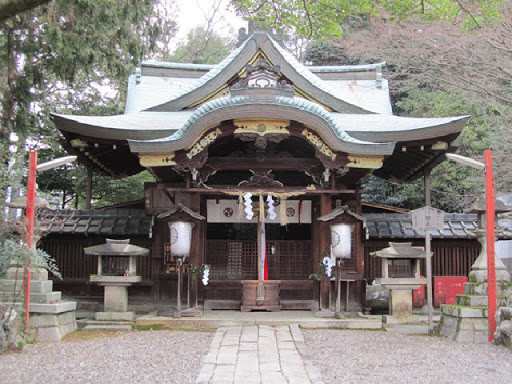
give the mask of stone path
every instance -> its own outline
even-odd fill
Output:
[[[218,328],[210,347],[209,353],[205,357],[201,371],[196,381],[197,384],[236,384],[240,383],[247,384],[265,383],[282,384],[324,384],[319,370],[313,363],[310,355],[305,345],[303,336],[297,324],[286,325],[274,327],[263,325],[238,326]]]

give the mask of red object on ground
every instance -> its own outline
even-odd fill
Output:
[[[468,276],[434,276],[434,306],[438,307],[442,304],[456,304],[456,294],[463,294],[463,289],[464,283],[468,282]]]
[[[412,296],[413,304],[412,302],[413,307],[423,307],[426,305],[425,286],[423,283],[420,288],[412,291]]]

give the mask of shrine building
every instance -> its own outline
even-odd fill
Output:
[[[305,66],[286,50],[281,39],[266,30],[255,28],[242,35],[238,47],[218,65],[144,62],[130,78],[124,115],[110,116],[52,115],[56,126],[63,136],[63,147],[89,168],[117,178],[149,170],[157,181],[145,185],[144,211],[148,228],[145,243],[151,250],[143,268],[149,288],[146,293],[153,301],[172,297],[175,286],[172,278],[177,262],[171,251],[176,238],[169,226],[178,212],[182,220],[193,222],[190,252],[185,265],[210,266],[209,285],[192,287],[192,294],[208,309],[243,309],[242,294],[244,281],[280,281],[276,292],[279,309],[313,309],[327,306],[329,283],[312,279],[323,259],[339,242],[344,246],[342,268],[346,277],[353,277],[348,293],[352,307],[360,308],[363,300],[365,271],[363,245],[367,236],[366,219],[362,216],[361,183],[370,174],[389,180],[403,182],[423,177],[443,160],[470,117],[422,118],[393,116],[387,80],[382,77],[382,64],[343,66]],[[339,238],[331,229],[332,224],[346,224],[347,232]]]

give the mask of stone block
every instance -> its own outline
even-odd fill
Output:
[[[441,314],[457,317],[473,318],[487,317],[487,308],[477,307],[466,307],[451,305],[441,304]]]
[[[61,292],[55,291],[54,292],[46,293],[45,294],[35,293],[31,292],[30,297],[30,301],[34,303],[47,304],[54,304],[60,302],[61,298]]]
[[[30,290],[31,294],[34,293],[44,294],[52,292],[53,288],[53,281],[49,280],[43,280],[41,281],[31,281],[31,285]]]
[[[76,323],[75,312],[73,311],[68,312],[62,313],[58,315],[59,323],[60,326],[68,325],[69,324]]]
[[[405,290],[395,289],[391,291],[390,311],[392,316],[407,316],[412,314],[412,290]]]
[[[475,338],[475,333],[471,331],[461,330],[459,330],[456,334],[454,338],[455,341],[462,342],[474,342]]]
[[[14,280],[0,279],[0,292],[17,292],[22,290],[23,286],[23,281],[21,280]]]
[[[476,330],[474,331],[480,331],[487,332],[489,327],[488,323],[488,319],[484,318],[480,319],[472,319],[474,329]]]
[[[29,308],[30,312],[35,313],[56,313],[54,314],[72,311],[76,310],[76,302],[61,302],[54,304],[43,304],[31,303]]]
[[[472,319],[462,318],[459,322],[459,327],[460,331],[469,331],[473,332],[474,331],[474,327]]]
[[[464,294],[471,295],[487,295],[487,283],[465,283],[464,286]]]
[[[474,342],[477,343],[488,343],[489,341],[488,329],[484,331],[475,331],[474,336]]]
[[[457,295],[456,300],[457,305],[464,306],[468,306],[472,307],[479,306],[487,306],[488,302],[488,298],[487,296],[479,295]]]
[[[60,341],[63,336],[59,327],[50,327],[48,328],[38,328],[36,334],[36,341],[40,342],[47,341]]]
[[[76,322],[74,322],[60,327],[62,336],[65,336],[66,334],[74,332],[77,328],[77,326]]]
[[[42,315],[34,314],[36,315],[31,315],[30,318],[29,322],[30,328],[42,328],[57,327],[61,324],[59,324],[58,316],[51,314],[53,315],[45,315],[47,314]]]
[[[126,312],[128,308],[128,292],[126,286],[105,286],[104,297],[104,312]]]

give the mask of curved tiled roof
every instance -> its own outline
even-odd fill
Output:
[[[249,115],[250,111],[244,109],[243,112],[239,111],[243,106],[249,106],[254,113],[262,114],[271,119],[273,107],[279,107],[278,114],[274,117],[293,119],[310,126],[312,117],[316,119],[315,129],[322,132],[323,137],[333,139],[328,143],[336,150],[357,154],[363,154],[386,155],[391,154],[394,148],[394,143],[375,143],[355,139],[349,136],[342,128],[322,106],[305,99],[280,96],[254,100],[246,96],[233,96],[211,100],[204,104],[195,111],[178,131],[165,138],[144,141],[128,140],[131,152],[146,153],[181,150],[192,144],[196,137],[206,129],[219,123],[225,119],[258,117]],[[267,106],[270,110],[264,111]],[[225,118],[221,116],[228,113]]]

